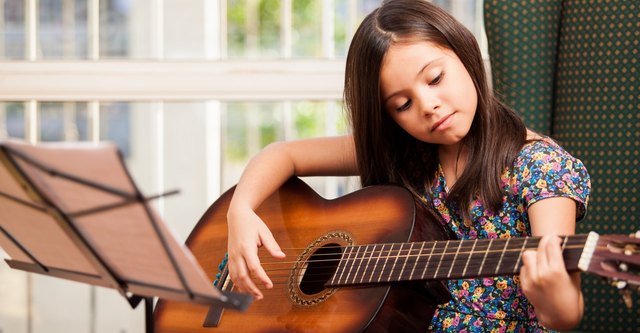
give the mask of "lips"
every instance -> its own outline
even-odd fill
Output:
[[[452,113],[442,118],[432,126],[431,131],[437,130],[435,129],[439,127],[439,126],[450,118],[455,113]]]

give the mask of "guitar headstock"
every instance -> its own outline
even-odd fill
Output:
[[[591,233],[588,238],[585,252],[590,245],[590,240],[594,246],[593,253],[587,267],[580,267],[583,271],[597,275],[604,279],[622,292],[626,305],[630,308],[632,303],[629,290],[635,290],[640,292],[640,276],[638,273],[640,270],[640,231],[628,236],[620,235],[603,235],[599,236],[595,233]]]

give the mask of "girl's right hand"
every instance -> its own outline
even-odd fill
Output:
[[[255,214],[255,209],[293,175],[302,176],[341,176],[354,175],[358,172],[353,138],[351,134],[337,137],[318,138],[272,143],[251,159],[239,181],[230,204],[227,215],[229,230],[228,250],[229,258],[228,262],[230,277],[240,291],[250,293],[261,300],[263,296],[254,281],[254,277],[268,288],[272,288],[273,284],[262,267],[258,255],[258,248],[263,247],[275,258],[281,259],[286,256],[280,249],[271,232],[262,220]]]
[[[263,295],[252,278],[255,278],[269,289],[273,288],[273,284],[260,263],[258,255],[258,248],[263,247],[273,256],[280,259],[284,258],[285,254],[281,250],[267,226],[249,206],[242,207],[230,207],[227,217],[229,229],[228,247],[229,261],[229,272],[231,279],[240,292],[246,292],[252,294],[256,299],[261,300]]]

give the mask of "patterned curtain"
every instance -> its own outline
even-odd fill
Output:
[[[593,231],[603,234],[629,234],[640,229],[640,218],[636,216],[640,201],[639,179],[640,159],[640,41],[640,1],[634,0],[484,0],[485,18],[495,93],[519,113],[529,128],[544,134],[550,135],[587,166],[592,178],[592,194],[586,218],[577,224],[577,233]],[[582,277],[585,300],[585,316],[577,331],[590,332],[640,332],[640,297],[635,293],[633,310],[628,310],[617,290],[596,277],[584,273]]]

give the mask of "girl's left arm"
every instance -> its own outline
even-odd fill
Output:
[[[571,235],[575,233],[576,210],[576,201],[567,197],[553,197],[537,201],[528,207],[532,236],[543,236],[536,251],[530,250],[523,254],[523,266],[520,272],[523,292],[535,309],[539,322],[548,329],[561,331],[573,329],[582,319],[584,306],[583,297],[580,287],[580,272],[568,273],[565,268],[560,245],[562,240],[557,235]]]

